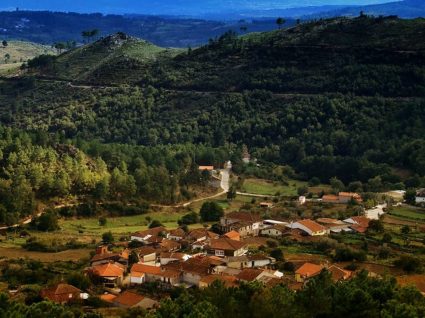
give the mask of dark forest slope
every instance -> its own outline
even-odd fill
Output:
[[[105,56],[105,62],[94,68],[88,67],[83,76],[67,76],[67,72],[62,72],[64,64],[71,69],[81,67],[81,61],[74,57],[72,52],[58,58],[44,74],[94,83],[110,84],[133,83],[144,85],[148,84],[173,89],[212,91],[241,91],[247,89],[264,89],[280,93],[292,92],[309,93],[337,92],[364,95],[403,96],[423,96],[425,92],[425,19],[405,20],[390,18],[377,18],[361,17],[354,19],[334,19],[303,24],[289,29],[238,37],[230,32],[202,47],[195,50],[190,50],[174,57],[170,53],[166,58],[145,60],[129,59],[125,54],[115,55],[113,60]],[[82,50],[89,55],[92,51],[91,47],[100,45],[96,43]]]

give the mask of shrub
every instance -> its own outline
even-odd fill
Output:
[[[105,226],[107,223],[107,218],[105,217],[100,217],[99,220],[99,225],[101,226]]]
[[[114,240],[113,234],[110,231],[108,232],[103,233],[102,238],[102,240],[103,242],[109,244],[107,243],[112,243]]]
[[[194,212],[192,212],[183,216],[178,222],[179,225],[189,225],[199,223],[199,217],[198,213]]]
[[[413,256],[408,255],[404,255],[394,262],[394,265],[402,269],[406,272],[411,273],[421,273],[423,269],[421,260]]]
[[[149,227],[150,229],[163,226],[163,225],[160,221],[156,220],[153,220],[149,225]]]

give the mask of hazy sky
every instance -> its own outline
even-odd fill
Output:
[[[226,11],[282,9],[286,8],[307,6],[330,5],[357,5],[390,2],[393,0],[0,0],[0,10],[11,10],[17,7],[21,9],[89,12],[120,13],[137,13],[160,14],[188,14]]]

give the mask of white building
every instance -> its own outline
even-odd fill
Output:
[[[416,204],[423,205],[425,205],[425,188],[423,189],[421,189],[417,191],[416,198],[415,200]]]

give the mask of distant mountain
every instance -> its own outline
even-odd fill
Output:
[[[97,12],[118,14],[127,13],[152,14],[155,15],[172,15],[201,17],[212,16],[228,18],[246,14],[251,14],[257,16],[261,13],[268,12],[274,16],[271,10],[279,10],[298,7],[307,7],[327,5],[361,5],[381,3],[387,2],[383,0],[279,0],[171,0],[98,0],[94,1],[78,0],[64,0],[60,1],[42,0],[2,0],[0,6],[0,10],[19,8],[26,10],[74,11],[75,12]]]
[[[362,6],[340,8],[323,12],[317,13],[319,12],[313,13],[313,16],[325,17],[344,16],[357,16],[361,10],[366,14],[378,16],[381,15],[396,15],[400,17],[406,18],[410,18],[425,17],[425,0],[405,0],[403,1],[393,2],[382,4]]]
[[[0,12],[0,39],[16,39],[48,44],[60,41],[73,41],[82,42],[81,32],[84,30],[97,29],[101,31],[101,37],[118,32],[124,32],[130,35],[142,38],[164,47],[179,47],[196,46],[206,43],[210,38],[214,38],[229,30],[240,33],[266,31],[273,30],[277,28],[274,18],[227,22],[208,20],[180,18],[176,17],[164,17],[141,15],[113,15],[69,13],[38,11],[13,11],[9,12]],[[287,19],[286,27],[294,24],[295,20]]]

